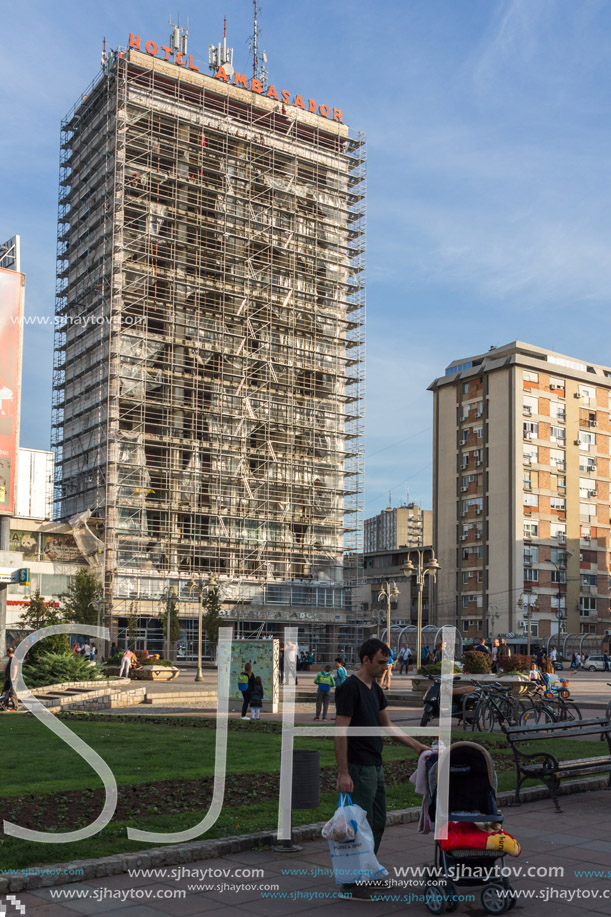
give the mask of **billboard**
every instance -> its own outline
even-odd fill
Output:
[[[15,483],[19,434],[21,379],[22,338],[25,276],[17,272],[0,268],[0,514],[13,515],[15,507]]]

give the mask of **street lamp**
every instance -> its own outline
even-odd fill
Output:
[[[497,606],[492,605],[488,607],[486,613],[486,635],[488,638],[492,638],[492,633],[494,629],[494,622],[499,621],[500,615]]]
[[[422,633],[423,592],[426,575],[431,576],[435,582],[437,571],[441,568],[432,549],[409,549],[407,562],[402,567],[404,574],[409,579],[415,572],[417,587],[417,635],[416,658],[416,672],[421,665]],[[417,566],[412,561],[412,555],[417,555]],[[425,550],[429,554],[429,558],[425,563]]]
[[[566,572],[567,567],[566,562],[568,558],[573,556],[572,552],[563,550],[559,564],[551,560],[549,562],[553,565],[556,570],[558,578],[558,607],[557,611],[558,625],[558,634],[566,633],[566,598],[565,601],[565,608],[563,612],[561,604],[562,592],[562,579],[561,572],[565,571],[565,586],[567,581]]]
[[[523,593],[521,606],[523,611],[524,618],[526,622],[527,634],[527,655],[530,656],[531,652],[531,620],[533,611],[537,604],[537,597],[531,593]],[[534,602],[530,600],[534,598]]]
[[[395,583],[393,581],[392,586],[386,581],[382,586],[378,595],[378,603],[385,599],[387,604],[386,625],[386,633],[388,646],[391,647],[391,599],[397,599],[400,593]],[[378,614],[378,640],[381,636],[380,619]]]

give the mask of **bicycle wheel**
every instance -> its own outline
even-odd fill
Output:
[[[522,703],[522,711],[519,722],[519,725],[525,726],[530,725],[536,725],[539,721],[539,709],[530,698],[528,701]]]
[[[553,709],[549,703],[544,704],[539,704],[539,717],[537,721],[538,725],[549,723],[553,723],[558,721]]]
[[[605,713],[605,717],[607,721],[611,720],[611,701],[609,701],[608,705],[607,705]]]
[[[578,706],[572,700],[567,702],[562,702],[559,706],[559,714],[558,718],[562,721],[573,721],[582,719],[582,714]]]
[[[511,695],[507,695],[499,701],[500,711],[505,721],[511,726],[517,725],[520,721],[521,710],[518,700]]]
[[[490,701],[486,701],[478,706],[476,713],[476,727],[478,731],[490,733],[493,731],[497,718],[497,711],[494,705]]]

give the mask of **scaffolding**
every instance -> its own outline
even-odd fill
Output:
[[[172,589],[188,616],[195,595],[212,573],[218,578],[224,605],[235,620],[355,627],[359,613],[351,598],[360,568],[345,576],[343,558],[361,551],[363,470],[366,138],[320,116],[286,108],[261,96],[135,51],[122,50],[109,56],[103,70],[62,123],[52,438],[56,461],[55,516],[63,519],[90,510],[105,521],[105,584],[114,615],[159,614],[161,599]]]

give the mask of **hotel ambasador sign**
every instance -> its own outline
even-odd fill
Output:
[[[266,91],[261,81],[253,77],[249,80],[245,75],[234,72],[232,81],[222,66],[215,74],[215,78],[224,81],[262,95],[277,102],[304,110],[343,124],[343,112],[336,108],[329,108],[326,104],[317,105],[316,101],[308,99],[306,103],[301,95],[292,96],[290,92],[286,90],[277,91],[274,85],[270,85]],[[194,65],[192,54],[187,57],[179,52],[172,52],[171,48],[162,45],[158,46],[156,42],[150,41],[142,44],[140,36],[130,33],[129,40],[129,48],[145,52],[152,56],[157,56],[159,52],[163,52],[165,62],[169,62],[171,54],[176,65],[185,67],[192,71],[199,72],[199,68]]]

